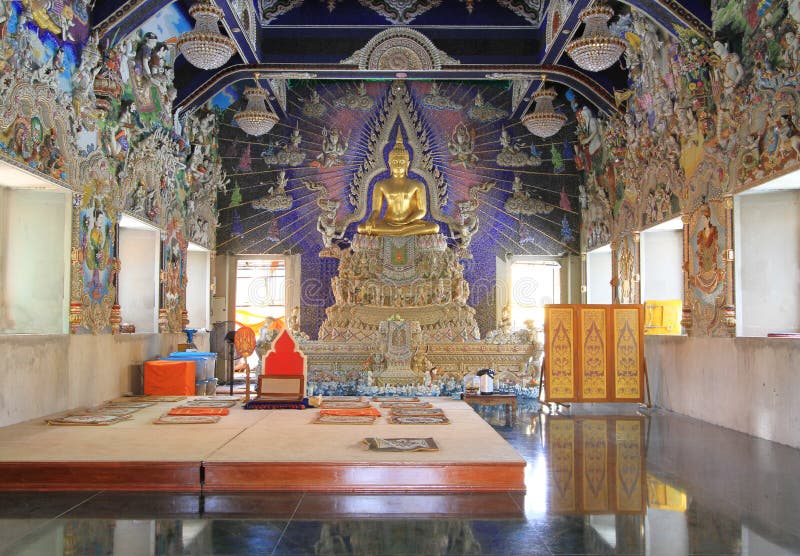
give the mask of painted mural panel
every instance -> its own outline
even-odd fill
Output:
[[[703,334],[714,336],[720,335],[725,336],[731,334],[731,327],[727,327],[724,310],[732,285],[727,278],[727,266],[724,258],[728,241],[728,216],[724,201],[714,201],[702,205],[693,212],[689,220],[689,272],[688,281],[689,285],[688,298],[692,316],[692,329],[700,327]]]
[[[617,247],[614,251],[616,275],[616,283],[615,300],[620,303],[625,304],[638,303],[640,295],[640,262],[639,237],[636,233],[626,235],[621,238]]]
[[[82,287],[81,297],[83,326],[96,334],[100,332],[110,324],[111,310],[116,299],[117,245],[116,223],[118,216],[110,187],[94,179],[84,189],[78,214],[79,223],[78,238]]]
[[[161,303],[159,313],[159,332],[179,332],[184,328],[186,315],[186,300],[185,302],[187,276],[186,271],[186,264],[188,243],[176,223],[178,222],[174,221],[167,226],[162,250],[161,273]]]

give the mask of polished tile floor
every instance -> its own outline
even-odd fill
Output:
[[[675,556],[687,554],[773,556],[800,554],[800,451],[658,410],[644,414],[607,407],[573,408],[572,415],[544,415],[523,403],[509,425],[500,407],[476,408],[527,460],[527,494],[330,495],[306,493],[259,493],[210,495],[146,493],[0,493],[0,553],[18,555],[262,555],[507,555],[636,554]]]

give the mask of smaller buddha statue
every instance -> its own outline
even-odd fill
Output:
[[[426,186],[421,182],[408,177],[407,173],[410,162],[410,155],[403,145],[402,134],[399,127],[395,143],[387,158],[391,177],[375,182],[372,194],[372,211],[367,221],[357,227],[358,233],[370,235],[405,236],[432,234],[438,233],[440,227],[436,223],[422,220],[427,213],[427,197]],[[386,208],[383,218],[381,214],[385,203]]]

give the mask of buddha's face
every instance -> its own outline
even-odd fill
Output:
[[[390,156],[388,161],[390,170],[392,177],[399,178],[405,177],[406,175],[409,164],[408,158],[401,156]]]

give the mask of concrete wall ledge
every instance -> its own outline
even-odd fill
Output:
[[[800,340],[787,338],[693,338],[682,336],[647,336],[645,343],[645,351],[650,379],[651,395],[656,406],[765,439],[800,448]]]

